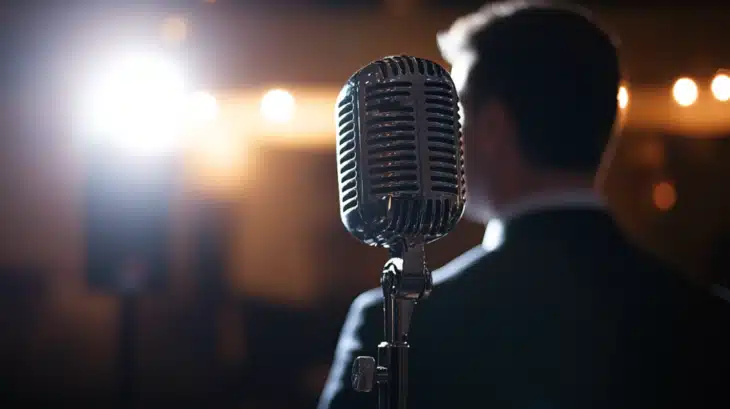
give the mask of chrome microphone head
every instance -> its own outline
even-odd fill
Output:
[[[340,93],[336,105],[338,170],[341,219],[347,230],[364,243],[388,248],[403,242],[433,242],[453,229],[462,216],[465,203],[465,180],[463,147],[457,95],[452,79],[445,69],[432,61],[408,56],[392,56],[369,64],[351,76]]]

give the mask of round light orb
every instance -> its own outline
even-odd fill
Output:
[[[719,101],[725,102],[730,100],[730,77],[726,74],[717,74],[711,84],[711,90],[715,98]]]
[[[680,78],[675,83],[672,91],[675,102],[682,107],[687,107],[693,105],[697,101],[699,92],[697,84],[691,78]]]
[[[275,89],[267,92],[262,99],[260,109],[262,116],[267,120],[276,123],[285,123],[291,121],[294,115],[296,102],[292,94],[285,90],[279,89]]]
[[[185,87],[183,75],[179,67],[155,54],[134,53],[123,56],[98,70],[99,76],[92,84],[85,111],[89,135],[93,137],[96,143],[110,144],[123,151],[136,155],[145,155],[166,153],[176,147],[181,132],[182,110],[185,99]]]
[[[654,184],[652,195],[654,204],[657,209],[661,211],[667,211],[673,208],[675,204],[677,199],[677,195],[675,187],[671,183],[667,182],[661,182],[655,185]]]

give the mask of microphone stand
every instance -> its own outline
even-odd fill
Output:
[[[377,365],[373,357],[356,357],[352,369],[352,383],[355,390],[368,393],[372,388],[373,384],[377,382],[379,409],[406,409],[408,378],[408,337],[413,310],[418,301],[427,297],[432,289],[432,280],[431,273],[426,266],[423,240],[408,244],[403,243],[390,249],[391,257],[384,266],[381,277],[381,285],[384,297],[384,323],[385,341],[378,344]]]

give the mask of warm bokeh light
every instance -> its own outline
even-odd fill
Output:
[[[188,30],[188,24],[185,18],[178,16],[172,16],[163,20],[160,28],[162,37],[165,41],[176,44],[183,42],[187,38]]]
[[[205,140],[201,141],[198,152],[197,152],[207,168],[222,170],[234,168],[242,162],[243,147],[242,143],[229,133],[221,132],[215,132],[206,136]]]
[[[693,104],[697,101],[699,92],[696,82],[689,78],[680,78],[675,83],[672,90],[674,99],[678,105],[685,107],[691,106]]]
[[[726,74],[717,74],[714,78],[711,84],[711,89],[714,97],[718,100],[724,102],[730,100],[730,77]]]
[[[209,93],[200,91],[191,94],[188,109],[189,120],[195,125],[200,125],[212,122],[217,118],[218,112],[218,106],[216,98]]]
[[[625,109],[628,105],[629,101],[629,94],[627,89],[625,86],[621,86],[619,89],[617,97],[618,104],[621,109]]]
[[[212,129],[195,140],[192,148],[189,153],[190,169],[193,178],[192,182],[196,190],[221,195],[233,194],[241,188],[244,177],[244,169],[247,165],[247,151],[244,138],[228,129],[223,128]]]
[[[280,89],[276,89],[267,92],[262,99],[260,109],[263,116],[269,121],[279,123],[284,123],[289,121],[293,118],[295,109],[295,98],[288,91]]]
[[[183,125],[181,120],[186,96],[184,78],[178,66],[156,54],[142,53],[132,53],[110,62],[107,66],[98,67],[97,77],[91,84],[91,89],[82,109],[83,125],[92,143],[111,144],[115,148],[128,154],[139,155],[152,155],[165,154],[177,148]]]
[[[674,207],[677,198],[676,193],[675,187],[669,182],[661,182],[655,185],[654,184],[652,195],[654,204],[656,208],[662,211],[667,211]]]

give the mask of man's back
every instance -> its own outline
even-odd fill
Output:
[[[409,370],[409,407],[574,408],[597,408],[702,407],[701,399],[709,396],[698,387],[713,389],[706,379],[720,381],[724,374],[715,372],[708,366],[723,363],[718,345],[729,326],[727,307],[721,300],[712,298],[627,243],[607,214],[594,210],[554,210],[525,215],[507,224],[503,245],[490,252],[477,247],[434,274],[436,285],[431,297],[416,307],[411,328],[411,362]],[[321,404],[333,408],[375,408],[375,394],[356,394],[349,385],[349,368],[356,355],[373,355],[382,337],[382,304],[378,289],[362,295],[354,304],[337,350],[337,359]]]

